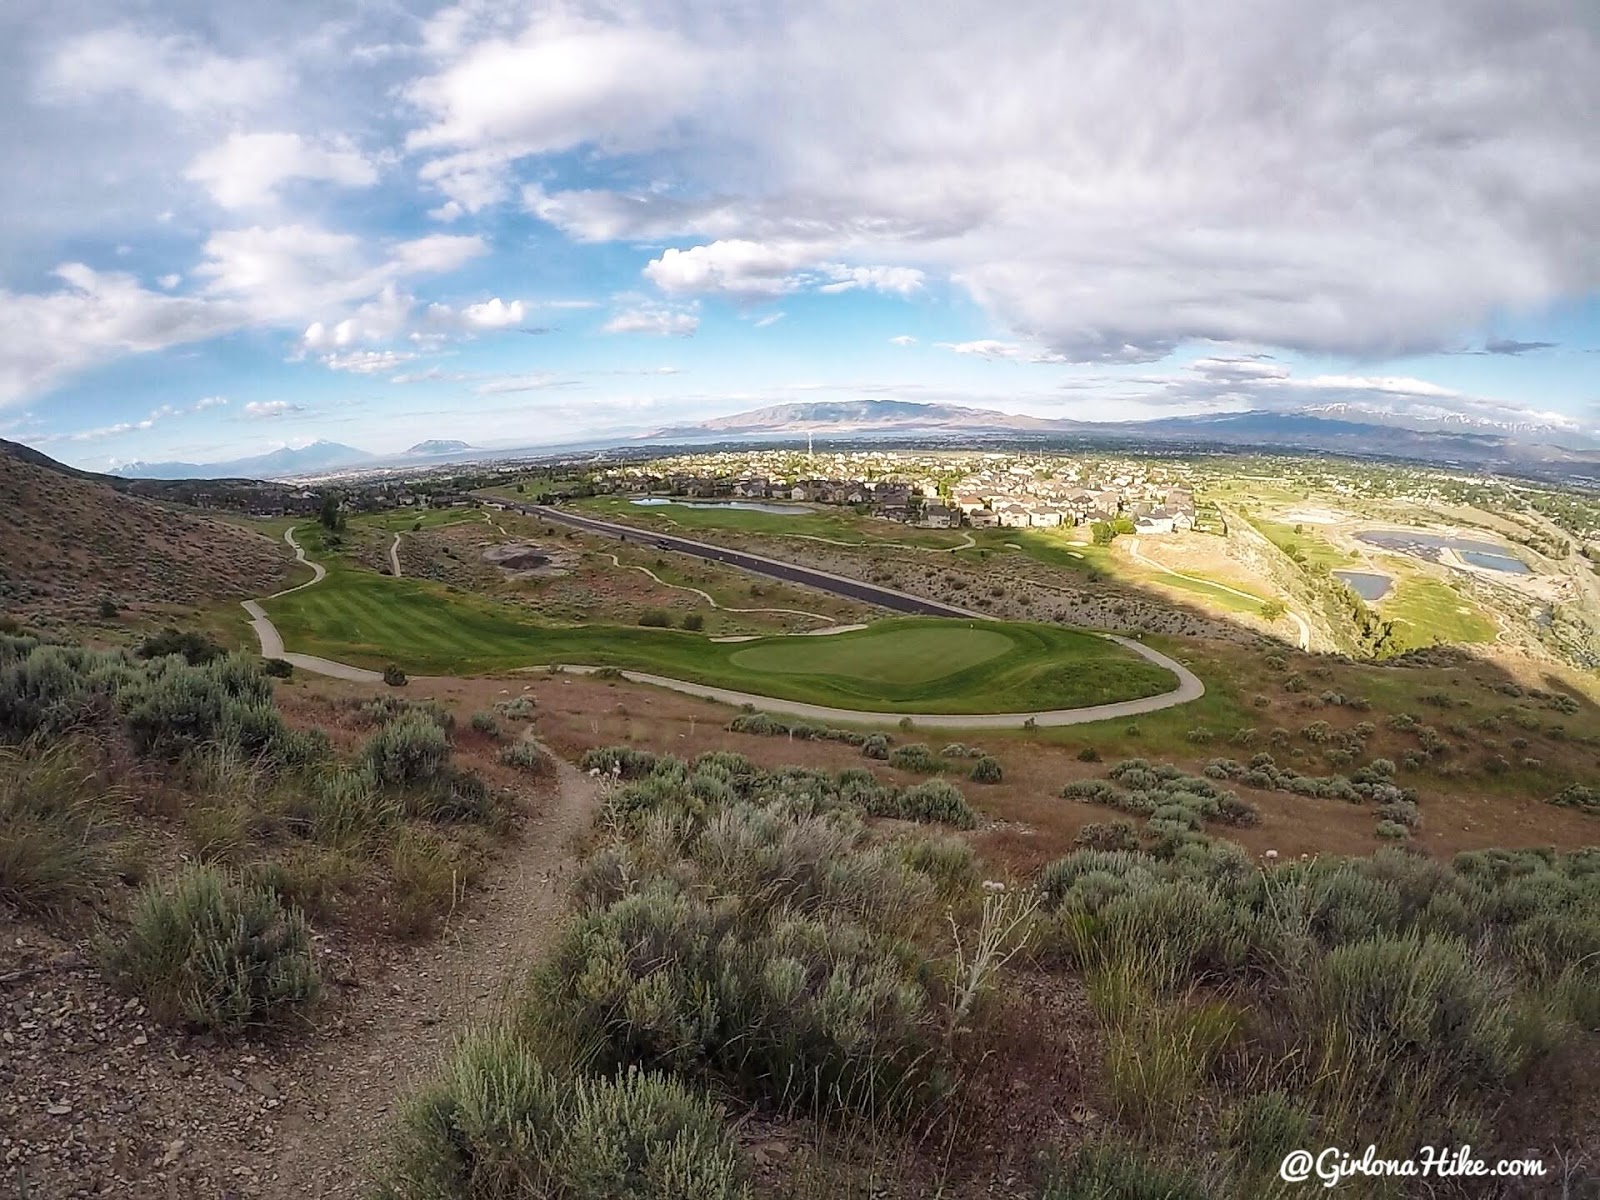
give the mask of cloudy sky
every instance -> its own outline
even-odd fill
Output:
[[[0,433],[88,467],[159,458],[220,459],[325,437],[383,453],[431,436],[491,445],[553,443],[794,400],[890,396],[1090,419],[1342,404],[1589,427],[1600,423],[1600,7],[1591,0],[1217,0],[1175,6],[1168,0],[651,0],[650,4],[275,0],[10,0],[0,13]]]

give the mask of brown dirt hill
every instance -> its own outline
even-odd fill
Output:
[[[76,471],[26,448],[0,439],[0,612],[31,618],[46,617],[65,622],[92,615],[102,599],[109,598],[121,606],[196,605],[209,601],[246,598],[274,591],[289,571],[286,551],[266,536],[187,510],[122,494],[95,476]]]

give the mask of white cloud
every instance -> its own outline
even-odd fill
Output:
[[[925,281],[925,274],[916,268],[877,266],[853,267],[836,264],[824,266],[823,271],[833,282],[821,285],[818,290],[824,293],[836,293],[860,288],[907,296],[921,289]]]
[[[909,346],[917,343],[917,338],[910,335],[897,335],[889,339],[890,343],[899,346]]]
[[[763,316],[754,321],[754,327],[759,328],[767,328],[777,323],[785,318],[786,313],[782,311],[778,311]]]
[[[246,418],[255,420],[264,419],[275,419],[306,411],[304,406],[287,401],[278,400],[276,401],[250,401],[244,407],[243,412]]]
[[[699,327],[699,317],[695,312],[656,305],[643,304],[615,313],[602,328],[608,333],[642,333],[666,336],[691,336]]]
[[[702,87],[711,61],[696,45],[673,30],[587,19],[559,10],[538,15],[515,37],[497,31],[477,38],[469,9],[438,15],[429,26],[431,48],[448,58],[439,73],[412,82],[405,94],[429,121],[407,137],[408,150],[443,154],[425,165],[420,175],[456,205],[441,215],[476,212],[504,198],[509,188],[504,165],[519,158],[592,144],[612,151],[644,147],[690,105]]]
[[[543,372],[504,376],[492,379],[479,385],[474,389],[477,394],[486,396],[540,390],[563,386],[570,382],[562,379],[553,373]]]
[[[958,343],[936,342],[937,348],[946,349],[958,354],[980,357],[984,359],[1034,363],[1060,363],[1066,361],[1065,356],[1037,347],[1031,347],[1015,343],[991,339],[981,339]]]
[[[69,442],[92,442],[150,430],[157,424],[171,419],[193,415],[228,404],[226,397],[212,396],[202,398],[189,407],[181,407],[169,404],[163,405],[151,411],[145,418],[85,429],[63,434],[34,437],[34,441],[44,444],[60,441]]]
[[[185,174],[187,178],[205,187],[218,205],[232,210],[266,206],[275,202],[279,185],[296,180],[323,181],[350,188],[368,187],[379,179],[376,165],[348,142],[310,143],[296,133],[233,133],[227,140],[196,158]]]
[[[352,350],[324,355],[321,359],[322,364],[331,370],[367,375],[385,373],[394,369],[403,363],[419,357],[414,353],[389,350]]]
[[[461,313],[462,320],[469,326],[486,329],[502,329],[520,325],[525,317],[525,307],[520,299],[507,303],[496,297],[488,301],[468,306]]]
[[[41,74],[40,93],[55,102],[85,104],[124,94],[187,116],[211,115],[220,110],[250,109],[276,97],[290,85],[289,75],[275,63],[261,58],[235,58],[224,56],[190,36],[157,37],[127,27],[90,32],[73,38],[59,46]]]
[[[131,274],[97,271],[80,263],[68,263],[54,272],[64,285],[51,293],[19,294],[0,289],[0,406],[17,403],[52,388],[71,374],[130,353],[143,353],[227,333],[248,323],[249,313],[243,305],[228,299],[180,297],[145,289]]]
[[[558,192],[542,182],[524,189],[524,206],[578,240],[698,241],[657,257],[646,270],[669,294],[784,295],[813,273],[822,288],[864,279],[827,277],[826,264],[881,263],[955,281],[1013,335],[1074,361],[1145,362],[1197,339],[1371,358],[1446,348],[1502,312],[1535,312],[1600,288],[1600,123],[1600,43],[1574,7],[1531,0],[1416,0],[1399,20],[1387,0],[1262,8],[1231,0],[1172,11],[1150,0],[1091,0],[1065,9],[1049,0],[1016,0],[999,19],[975,0],[928,8],[871,0],[859,4],[799,3],[766,21],[729,22],[720,8],[669,8],[679,37],[738,65],[713,88],[670,93],[640,136],[653,131],[650,186]]]

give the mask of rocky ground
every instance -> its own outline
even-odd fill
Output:
[[[442,937],[421,947],[343,946],[322,942],[322,968],[328,995],[312,1016],[314,1027],[230,1040],[173,1030],[150,1021],[141,1004],[112,991],[100,977],[87,940],[62,938],[19,923],[0,924],[0,1195],[57,1200],[98,1197],[300,1200],[366,1195],[395,1108],[461,1034],[494,1016],[514,990],[560,914],[565,869],[574,837],[589,826],[599,794],[597,782],[562,763],[559,786]]]

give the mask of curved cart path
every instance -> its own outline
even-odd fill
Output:
[[[1099,705],[1031,712],[968,714],[858,711],[791,701],[629,670],[620,672],[625,679],[736,706],[750,705],[769,712],[839,723],[893,724],[908,718],[920,726],[942,728],[1004,728],[1025,726],[1056,727],[1143,715],[1188,703],[1205,695],[1204,683],[1179,661],[1134,639],[1114,634],[1096,633],[1174,674],[1178,681],[1176,688],[1158,695]],[[840,576],[668,535],[641,535],[637,529],[561,514],[557,519],[621,539],[653,543],[752,571],[900,611],[989,621],[983,614]],[[244,601],[264,657],[279,657],[309,672],[365,683],[383,682],[381,673],[319,657],[286,652],[278,632],[258,601]],[[313,579],[264,599],[272,599],[316,585],[326,577],[326,569],[308,559],[290,529],[284,539],[295,551],[297,560],[313,568]],[[603,669],[597,666],[563,664],[563,670],[583,674]],[[530,666],[522,670],[546,670],[548,666]]]
[[[373,671],[315,656],[288,652],[277,629],[257,600],[246,600],[242,605],[251,618],[251,625],[258,639],[262,656],[266,658],[279,658],[312,673],[363,683],[382,683],[382,672]],[[293,529],[285,529],[284,540],[295,551],[296,561],[311,568],[314,577],[307,581],[264,598],[270,600],[314,586],[325,579],[327,572],[322,565],[308,559],[304,550],[295,539]]]

